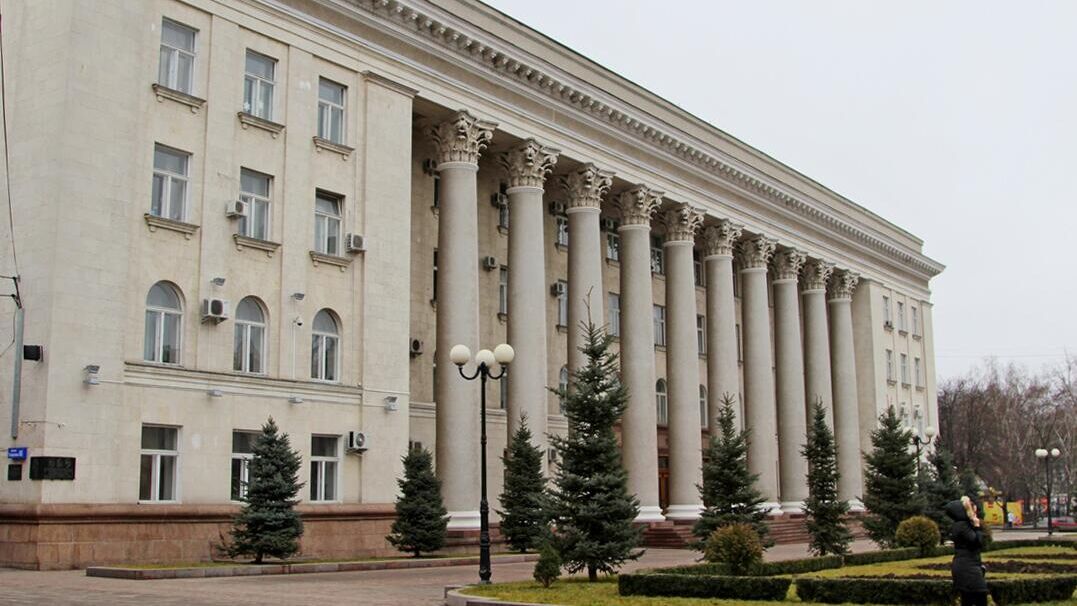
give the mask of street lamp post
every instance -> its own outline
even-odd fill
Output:
[[[917,464],[919,467],[921,456],[921,447],[930,445],[936,433],[935,427],[929,426],[922,430],[922,436],[919,431],[913,435],[913,440],[916,450],[916,456]]]
[[[471,352],[467,346],[460,344],[454,346],[450,351],[450,360],[457,365],[460,375],[466,380],[480,379],[480,414],[481,426],[480,443],[481,489],[480,512],[480,555],[479,568],[480,584],[489,584],[492,572],[491,567],[489,525],[489,509],[487,497],[487,462],[486,447],[487,443],[486,420],[486,383],[488,379],[499,380],[506,376],[508,368],[514,357],[513,347],[503,343],[495,347],[493,352],[486,349],[481,350],[474,356],[477,367],[474,373],[470,376],[465,373],[464,367],[471,359]],[[500,371],[496,375],[491,372],[495,363],[500,366]]]
[[[1051,504],[1052,479],[1050,467],[1051,459],[1056,459],[1062,454],[1058,448],[1053,448],[1049,451],[1043,447],[1035,450],[1035,457],[1043,460],[1045,465],[1046,485],[1046,491],[1047,501],[1046,505],[1048,521],[1048,537],[1053,536],[1053,530]]]

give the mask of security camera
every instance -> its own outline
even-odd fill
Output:
[[[298,316],[294,319],[295,326],[296,325],[301,327],[303,325],[303,321],[302,317]]]

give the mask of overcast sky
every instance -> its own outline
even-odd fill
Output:
[[[926,254],[948,266],[932,283],[938,377],[960,375],[989,355],[1036,369],[1060,362],[1065,351],[1077,356],[1077,195],[1077,2],[962,2],[773,0],[692,2],[676,1],[485,0],[498,9],[691,112],[924,239]]]

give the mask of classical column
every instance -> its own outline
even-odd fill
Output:
[[[640,511],[637,522],[664,521],[659,504],[657,446],[657,418],[655,396],[655,372],[652,281],[650,259],[650,219],[660,205],[662,193],[640,185],[619,195],[618,200],[622,221],[618,230],[621,241],[621,350],[620,354],[622,379],[629,392],[629,400],[622,422],[622,454],[629,479],[629,490],[640,499]]]
[[[835,432],[840,476],[839,497],[849,502],[853,510],[864,510],[860,499],[862,492],[862,478],[856,375],[851,302],[853,292],[859,280],[859,274],[848,270],[835,270],[832,276],[829,289],[830,337]]]
[[[777,382],[779,457],[781,508],[784,513],[802,514],[804,501],[808,495],[806,478],[807,464],[800,451],[806,439],[805,390],[800,314],[798,295],[798,275],[806,257],[803,251],[787,247],[774,256],[774,279],[773,283],[776,377]]]
[[[567,209],[569,238],[568,259],[568,368],[573,373],[585,365],[585,356],[578,350],[584,341],[584,334],[580,324],[589,320],[599,327],[604,324],[605,291],[602,280],[602,267],[603,259],[600,223],[601,202],[612,183],[613,173],[598,168],[592,164],[585,164],[562,179],[568,195]]]
[[[703,238],[706,279],[707,339],[708,351],[707,364],[708,403],[711,428],[718,428],[717,418],[721,408],[723,398],[727,395],[733,399],[737,417],[737,429],[743,426],[739,404],[740,384],[737,354],[735,305],[733,287],[734,276],[732,264],[734,243],[740,238],[743,226],[723,219],[715,225],[705,228]]]
[[[436,431],[437,471],[441,480],[443,497],[450,516],[450,529],[477,529],[479,525],[479,442],[479,397],[477,383],[463,380],[449,357],[450,349],[457,344],[464,344],[474,351],[478,350],[478,268],[477,175],[479,154],[491,138],[496,124],[478,119],[461,110],[451,119],[433,128],[430,134],[435,144],[440,178],[440,207],[439,211],[436,340]]]
[[[776,247],[776,239],[759,235],[741,241],[739,249],[741,258],[743,338],[746,426],[751,432],[748,460],[750,471],[758,476],[757,485],[765,501],[760,507],[769,510],[778,509],[777,458],[776,439],[775,396],[767,278],[767,265]]]
[[[558,150],[543,146],[530,138],[497,158],[508,175],[509,237],[508,265],[509,269],[507,339],[516,352],[508,379],[508,435],[512,436],[520,426],[521,418],[526,417],[536,446],[545,454],[547,442],[547,405],[546,278],[545,271],[543,187],[546,176],[556,162]]]
[[[670,459],[669,492],[670,504],[666,511],[666,518],[677,520],[696,520],[703,508],[698,487],[702,482],[701,424],[699,410],[699,354],[696,330],[696,307],[693,251],[695,234],[702,222],[703,214],[685,203],[666,213],[667,232],[664,247],[666,270],[667,342],[667,366],[669,414],[668,434]]]
[[[803,270],[802,297],[806,400],[809,415],[815,402],[821,402],[826,414],[828,425],[833,429],[833,409],[831,379],[830,354],[826,302],[826,287],[834,267],[834,263],[813,259],[807,262]]]

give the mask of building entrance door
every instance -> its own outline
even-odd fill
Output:
[[[664,511],[669,505],[669,456],[658,456],[658,465],[659,501],[659,505]]]

